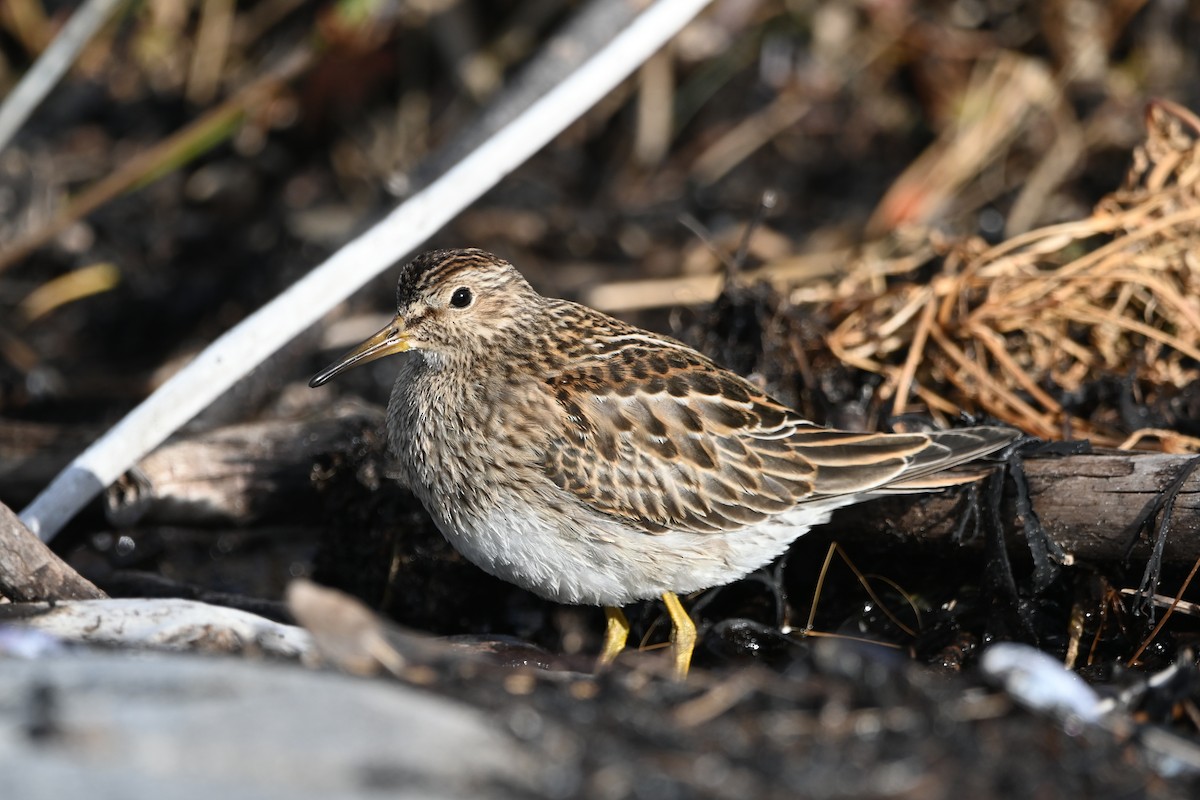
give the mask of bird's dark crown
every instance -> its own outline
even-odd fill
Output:
[[[397,307],[402,309],[409,306],[438,287],[445,286],[459,277],[469,276],[476,282],[482,282],[484,288],[516,288],[524,292],[533,293],[527,282],[513,266],[499,257],[481,249],[445,249],[425,252],[417,256],[402,268],[397,285]]]

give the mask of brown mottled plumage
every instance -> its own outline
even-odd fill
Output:
[[[779,555],[795,538],[828,518],[833,509],[889,492],[926,490],[963,481],[961,476],[940,480],[937,473],[1000,449],[1019,435],[1008,429],[978,427],[927,434],[885,434],[839,431],[815,425],[685,345],[567,301],[542,297],[509,263],[481,250],[443,250],[420,255],[403,268],[398,282],[397,315],[390,325],[312,380],[314,387],[352,366],[394,353],[415,352],[403,358],[389,406],[388,433],[404,477],[453,546],[484,570],[553,600],[618,607],[639,599],[663,596],[675,624],[676,670],[685,675],[695,632],[674,595],[734,581]],[[623,648],[627,626],[620,612],[610,608],[604,664]]]

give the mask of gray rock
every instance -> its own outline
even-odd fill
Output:
[[[80,652],[36,660],[0,659],[0,769],[6,798],[83,797],[93,800],[151,797],[161,800],[229,798],[466,798],[529,793],[534,759],[485,714],[456,702],[389,681],[359,679],[332,672],[308,670],[296,664],[186,655]]]

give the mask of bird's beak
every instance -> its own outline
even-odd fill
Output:
[[[397,315],[389,324],[312,378],[309,383],[310,387],[319,387],[337,375],[352,368],[386,356],[407,351],[413,348],[406,334],[404,320]]]

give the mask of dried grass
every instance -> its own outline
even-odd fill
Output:
[[[983,412],[1048,439],[1085,436],[1106,447],[1152,440],[1160,449],[1196,451],[1197,441],[1185,436],[1129,436],[1119,430],[1119,420],[1099,415],[1086,419],[1068,413],[1057,398],[1084,392],[1088,383],[1104,376],[1130,382],[1133,391],[1154,394],[1186,389],[1200,373],[1200,118],[1173,103],[1155,102],[1147,112],[1148,138],[1137,150],[1123,186],[1102,200],[1088,219],[1035,230],[990,248],[976,238],[943,248],[942,270],[928,285],[901,283],[876,292],[882,276],[895,273],[893,261],[865,258],[853,265],[835,293],[842,298],[868,297],[852,306],[827,341],[842,362],[885,377],[881,389],[896,414],[904,412],[915,395],[936,414],[964,409]]]

